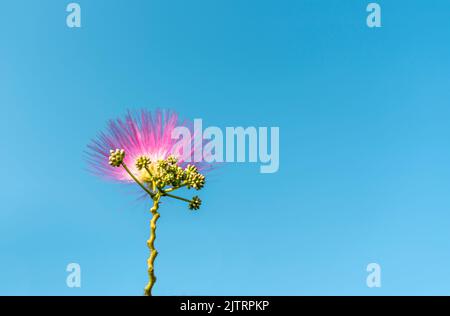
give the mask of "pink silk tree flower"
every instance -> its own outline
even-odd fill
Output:
[[[150,222],[150,238],[146,241],[151,253],[147,261],[149,281],[144,290],[144,295],[152,296],[152,289],[156,281],[154,270],[154,262],[158,253],[155,248],[154,243],[156,236],[156,223],[160,215],[158,211],[161,198],[165,197],[179,200],[186,203],[191,210],[198,210],[201,204],[201,199],[197,195],[190,199],[184,198],[173,194],[172,192],[181,188],[200,190],[205,186],[205,176],[201,173],[210,169],[211,165],[202,161],[193,163],[190,162],[195,146],[193,130],[190,122],[180,122],[175,112],[158,110],[153,113],[144,109],[137,113],[128,112],[123,119],[110,120],[105,131],[100,133],[88,146],[88,158],[89,170],[96,175],[106,179],[127,183],[135,183],[139,185],[146,196],[150,197],[153,203],[151,208],[152,218]],[[180,127],[189,131],[189,137],[178,137],[182,134],[177,132]]]

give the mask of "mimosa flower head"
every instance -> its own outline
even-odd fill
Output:
[[[176,199],[185,203],[190,210],[198,210],[203,202],[197,195],[189,199],[172,194],[172,192],[181,188],[199,190],[204,187],[206,179],[202,173],[211,165],[206,163],[189,163],[185,157],[192,157],[196,143],[194,143],[195,135],[191,133],[189,138],[174,139],[173,135],[176,128],[181,126],[186,127],[192,132],[189,122],[179,122],[177,114],[169,111],[157,111],[153,113],[143,110],[135,114],[128,112],[124,119],[118,119],[109,121],[107,129],[99,134],[88,146],[88,151],[90,170],[97,175],[112,180],[128,183],[136,183],[154,203],[151,208],[152,218],[150,223],[151,233],[147,244],[150,250],[150,256],[147,262],[148,266],[149,281],[144,291],[144,295],[150,295],[156,280],[154,269],[154,261],[158,253],[154,246],[156,223],[160,215],[158,211],[161,197],[166,197]],[[178,148],[191,149],[188,153],[180,153]]]
[[[158,110],[153,113],[145,109],[135,113],[129,111],[123,119],[110,120],[105,131],[100,132],[98,136],[88,146],[88,154],[89,170],[100,177],[111,180],[127,182],[133,182],[134,180],[124,168],[114,168],[114,160],[110,161],[110,154],[113,157],[120,157],[119,152],[122,156],[122,160],[133,174],[139,177],[146,177],[146,173],[144,168],[139,168],[142,164],[142,159],[148,159],[147,165],[151,165],[159,161],[164,160],[172,156],[177,160],[177,164],[184,167],[188,164],[183,158],[192,155],[193,151],[181,154],[174,152],[176,144],[183,147],[179,140],[172,138],[172,134],[175,128],[182,126],[186,127],[192,130],[190,122],[187,121],[181,122],[175,112],[169,111]],[[200,170],[206,171],[211,166],[203,162],[193,164]],[[189,142],[187,148],[193,148],[194,140],[194,135],[189,139],[182,139],[181,142]],[[119,151],[113,155],[111,151]]]

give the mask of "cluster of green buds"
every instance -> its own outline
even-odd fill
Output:
[[[125,156],[124,150],[118,149],[110,151],[109,164],[115,167],[123,166],[130,175],[152,198],[164,196],[170,197],[187,202],[190,210],[198,210],[201,205],[201,200],[198,196],[194,196],[191,200],[173,195],[171,192],[180,188],[185,187],[189,189],[193,188],[198,191],[203,188],[205,184],[205,176],[200,173],[196,166],[192,165],[188,165],[183,169],[178,163],[178,159],[173,156],[152,162],[148,156],[141,156],[136,159],[135,164],[136,168],[141,174],[136,176],[130,171],[123,161]]]
[[[109,160],[109,164],[114,167],[119,167],[123,162],[125,156],[125,152],[123,149],[119,149],[113,150],[111,148],[110,153]]]
[[[189,203],[189,209],[194,210],[198,210],[200,207],[202,201],[201,200],[198,196],[194,196],[192,200]]]
[[[156,186],[159,188],[163,188],[167,186],[175,187],[179,187],[182,185],[185,178],[185,171],[176,163],[178,162],[176,158],[171,156],[164,160],[160,160],[156,161],[154,168],[154,174]]]
[[[185,171],[185,181],[188,188],[193,188],[197,190],[199,190],[204,187],[205,181],[205,176],[198,172],[198,170],[196,166],[192,165],[188,165],[184,171]]]
[[[138,170],[142,170],[149,166],[151,162],[149,158],[145,156],[140,156],[136,161],[136,166]]]

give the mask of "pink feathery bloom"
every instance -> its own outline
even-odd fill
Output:
[[[111,149],[123,149],[126,153],[124,162],[133,174],[139,174],[135,164],[137,159],[141,156],[148,156],[152,162],[166,159],[171,155],[177,157],[179,166],[186,166],[188,163],[196,166],[198,170],[205,171],[212,165],[204,162],[191,162],[190,159],[193,155],[195,148],[195,137],[191,122],[187,121],[180,121],[176,113],[168,110],[157,110],[153,113],[147,110],[143,110],[133,113],[129,110],[123,119],[119,118],[114,120],[110,120],[105,131],[99,133],[95,139],[89,144],[87,153],[88,157],[89,170],[100,177],[112,180],[128,182],[134,181],[127,172],[122,168],[114,168],[108,163],[108,159]],[[173,138],[173,132],[178,127],[184,127],[190,130],[189,137]],[[184,154],[180,148],[188,148],[188,152]]]

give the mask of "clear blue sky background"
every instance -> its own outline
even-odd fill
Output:
[[[450,123],[450,3],[446,1],[381,1],[383,28],[370,30],[366,25],[366,1],[256,1],[226,0],[78,1],[82,9],[82,29],[70,29],[65,25],[67,1],[7,1],[0,4],[0,143],[1,147],[0,220],[0,294],[59,295],[140,295],[147,280],[146,268],[149,206],[120,185],[104,182],[84,171],[83,149],[108,119],[120,116],[129,108],[173,107],[185,118],[203,118],[205,126],[280,126],[280,171],[274,174],[260,174],[258,164],[228,164],[213,174],[201,194],[205,206],[197,213],[189,212],[182,203],[166,202],[159,222],[156,295],[337,295],[450,294]],[[66,286],[66,264],[77,261],[82,267],[82,288],[73,290]],[[374,261],[382,266],[382,288],[372,290],[366,286],[366,265]]]

